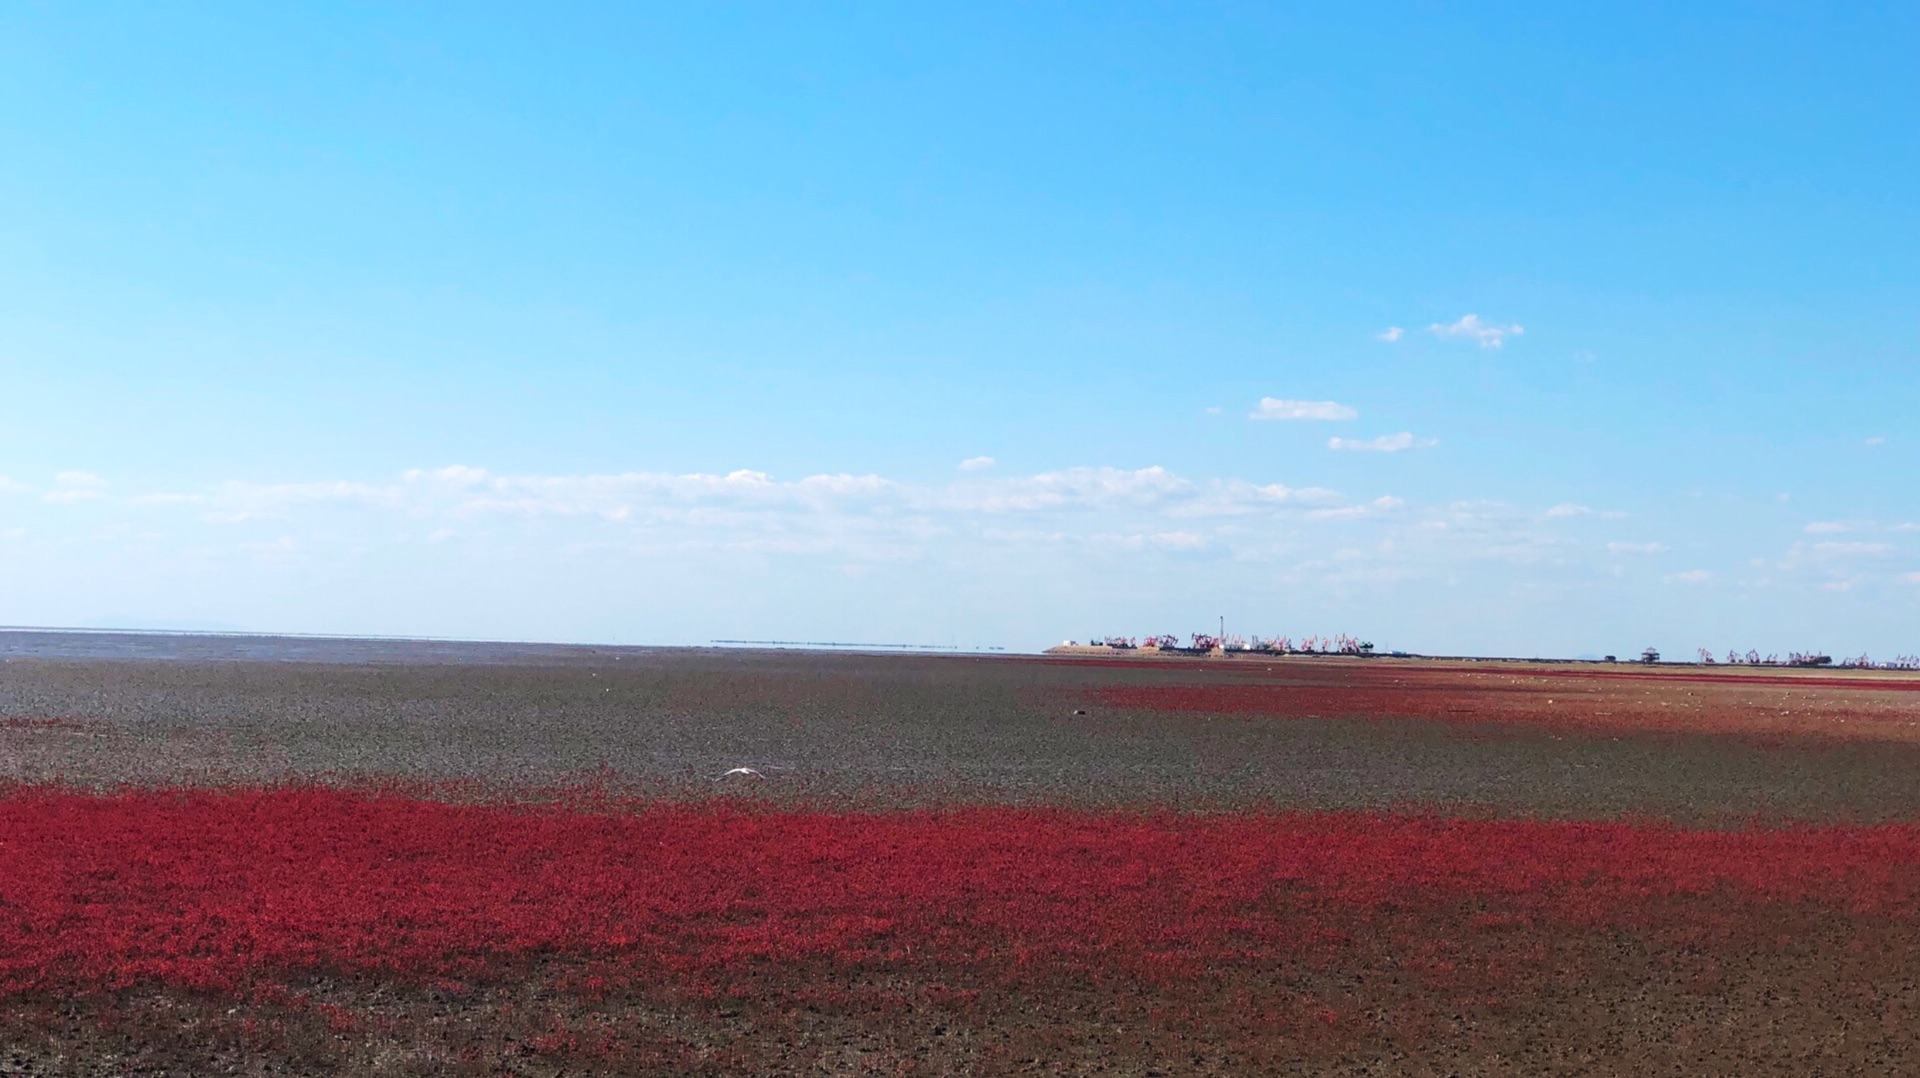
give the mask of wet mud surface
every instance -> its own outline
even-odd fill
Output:
[[[0,779],[97,785],[268,782],[300,777],[376,776],[536,787],[600,782],[631,794],[817,799],[875,805],[938,802],[1343,808],[1443,805],[1462,811],[1566,817],[1644,814],[1692,822],[1753,816],[1865,820],[1905,818],[1920,808],[1920,681],[1751,680],[1571,675],[1564,669],[1302,659],[1219,665],[695,650],[547,649],[532,656],[486,645],[480,662],[399,652],[396,661],[369,662],[358,646],[295,662],[206,657],[77,658],[18,654],[0,660]],[[743,766],[761,775],[723,778]]]
[[[1920,1070],[1920,680],[1887,676],[1319,659],[1208,663],[0,633],[0,860],[7,991],[0,993],[0,1075],[257,1074],[1902,1074]]]

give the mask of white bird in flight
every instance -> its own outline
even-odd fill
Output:
[[[745,775],[757,777],[764,777],[761,772],[756,769],[749,767],[737,767],[724,773],[723,778],[735,775]]]

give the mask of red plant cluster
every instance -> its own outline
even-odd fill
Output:
[[[601,810],[454,804],[392,795],[307,787],[213,791],[142,791],[100,795],[33,787],[0,798],[0,993],[84,991],[153,982],[240,993],[271,978],[315,970],[413,979],[478,979],[556,957],[575,964],[574,989],[668,981],[698,992],[734,992],[748,971],[786,962],[948,974],[954,983],[1034,983],[1057,974],[1139,981],[1190,980],[1212,969],[1326,961],[1362,940],[1387,940],[1442,978],[1475,933],[1510,939],[1513,962],[1560,929],[1608,927],[1735,933],[1742,905],[1819,903],[1840,915],[1911,917],[1920,905],[1920,828],[1911,824],[1701,832],[1660,825],[1457,819],[1356,813],[1156,815],[992,807],[876,814],[757,810],[719,803],[610,805]],[[1706,897],[1714,900],[1673,923],[1675,904]]]
[[[1092,703],[1115,708],[1297,718],[1412,718],[1471,724],[1493,722],[1606,733],[1653,731],[1729,734],[1770,740],[1784,737],[1845,738],[1920,743],[1920,705],[1901,684],[1883,678],[1841,689],[1807,678],[1686,677],[1665,674],[1640,677],[1590,671],[1572,675],[1549,672],[1347,667],[1335,670],[1292,670],[1272,680],[1224,679],[1203,682],[1126,684],[1095,687],[1088,692]]]

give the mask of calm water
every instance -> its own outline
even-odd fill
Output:
[[[0,629],[0,658],[175,660],[179,661],[270,661],[350,664],[384,663],[417,664],[563,664],[600,662],[614,655],[653,652],[651,648],[526,643],[367,638],[25,629]]]

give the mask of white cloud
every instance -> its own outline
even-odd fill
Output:
[[[1266,420],[1328,420],[1337,421],[1357,418],[1357,409],[1331,401],[1315,401],[1282,399],[1263,397],[1248,418]]]
[[[1777,571],[1791,573],[1807,573],[1834,578],[1840,578],[1852,573],[1859,562],[1886,558],[1898,553],[1898,548],[1892,543],[1877,541],[1843,540],[1829,540],[1817,542],[1795,542],[1771,568]]]
[[[963,459],[958,466],[959,470],[967,472],[975,472],[989,469],[996,463],[994,457],[982,455]]]
[[[1403,500],[1392,496],[1382,496],[1367,503],[1308,511],[1307,516],[1311,519],[1348,519],[1375,516],[1402,508],[1405,504]]]
[[[1171,516],[1189,518],[1242,516],[1308,507],[1340,504],[1344,499],[1338,491],[1317,487],[1292,488],[1280,483],[1256,484],[1243,480],[1213,480],[1196,488],[1190,496],[1168,505],[1165,511]]]
[[[1376,335],[1376,339],[1385,342],[1391,343],[1400,340],[1404,333],[1403,328],[1398,326],[1390,326]]]
[[[5,475],[0,475],[0,492],[22,492],[31,489]]]
[[[1713,574],[1702,568],[1667,575],[1664,579],[1671,582],[1696,584],[1706,582],[1713,579]]]
[[[827,494],[838,496],[873,494],[890,486],[890,482],[876,475],[854,475],[846,473],[808,475],[793,484],[799,492],[806,495]],[[763,481],[768,478],[765,473],[754,473]]]
[[[1223,409],[1221,406],[1209,406],[1204,409],[1204,413],[1208,415],[1218,415],[1222,413]]]
[[[931,484],[897,483],[875,475],[815,475],[787,480],[753,468],[720,473],[500,475],[466,465],[405,471],[390,482],[339,480],[277,484],[229,482],[202,492],[142,494],[142,505],[201,505],[204,520],[221,526],[208,548],[251,560],[270,550],[288,564],[345,543],[362,550],[402,533],[433,544],[457,534],[463,557],[503,556],[508,550],[595,551],[669,559],[701,551],[788,557],[844,557],[871,565],[975,548],[1126,549],[1163,554],[1217,552],[1239,561],[1273,561],[1307,540],[1312,521],[1380,517],[1402,510],[1401,500],[1387,495],[1356,502],[1329,488],[1227,478],[1190,479],[1163,468],[1075,467],[1021,476],[982,471]],[[286,533],[302,539],[297,551],[241,546]],[[228,539],[227,524],[246,528]]]
[[[1579,559],[1599,560],[1593,545],[1549,534],[1540,513],[1492,502],[1422,507],[1376,491],[1357,498],[1323,487],[1212,476],[1188,477],[1161,467],[1078,467],[1031,474],[959,473],[928,483],[900,483],[875,475],[819,475],[789,478],[747,467],[723,473],[497,474],[474,466],[415,469],[385,480],[226,484],[144,497],[147,505],[199,505],[167,526],[201,563],[222,561],[277,573],[389,548],[459,552],[443,569],[482,572],[482,567],[597,566],[596,572],[640,572],[644,566],[688,565],[687,573],[838,573],[847,566],[925,565],[929,573],[1031,564],[1050,576],[1092,570],[1085,558],[1120,557],[1102,573],[1221,572],[1269,582],[1295,579],[1361,585],[1454,579],[1457,573],[1555,572]],[[808,567],[780,570],[774,563],[797,559]],[[141,515],[120,501],[129,521]]]
[[[1252,488],[1258,497],[1275,501],[1290,501],[1308,504],[1326,504],[1340,501],[1342,497],[1338,491],[1321,487],[1289,488],[1279,484],[1269,484]]]
[[[1656,554],[1665,552],[1669,549],[1667,545],[1661,542],[1632,542],[1615,541],[1607,543],[1606,548],[1612,554]]]
[[[452,465],[433,470],[411,469],[402,473],[402,479],[408,483],[433,482],[456,486],[474,486],[485,482],[489,477],[485,469],[459,465]]]
[[[408,507],[422,511],[441,507],[462,515],[501,514],[524,516],[594,516],[617,520],[653,521],[697,518],[713,524],[722,515],[787,509],[820,512],[853,504],[866,504],[892,495],[895,485],[875,475],[815,475],[792,481],[776,481],[766,472],[741,468],[725,474],[622,473],[563,476],[493,476],[480,469],[459,468],[405,473],[411,489],[405,492]]]
[[[1884,444],[1886,440],[1884,436],[1876,436],[1868,436],[1864,441],[1864,444],[1869,447],[1875,447]]]
[[[1409,432],[1379,436],[1371,439],[1353,439],[1336,437],[1329,439],[1328,448],[1335,450],[1397,452],[1412,449],[1429,448],[1438,444],[1438,439],[1418,438]]]
[[[1920,571],[1906,573],[1902,575],[1901,580],[1907,583],[1920,585]]]
[[[374,505],[399,505],[402,501],[402,492],[394,486],[377,486],[358,482],[329,480],[308,482],[265,484],[238,481],[225,484],[209,501],[227,514],[243,519],[257,519],[285,512],[290,507],[318,503],[358,503]]]
[[[47,502],[64,503],[95,499],[103,496],[102,489],[107,485],[106,480],[96,475],[81,471],[62,471],[55,476],[55,489],[43,496]]]
[[[300,541],[289,535],[281,535],[272,540],[241,542],[235,548],[252,556],[256,563],[268,565],[283,564],[302,551],[303,545]]]
[[[1206,536],[1190,531],[1170,531],[1157,533],[1149,537],[1149,541],[1156,547],[1173,550],[1192,550],[1201,548],[1209,544]]]
[[[876,475],[854,475],[845,473],[811,475],[798,481],[793,485],[803,497],[812,498],[827,495],[838,497],[863,497],[881,492],[892,486],[891,482]]]
[[[1894,523],[1883,526],[1872,520],[1833,520],[1811,522],[1803,526],[1803,531],[1809,534],[1820,535],[1829,535],[1859,532],[1906,532],[1920,530],[1920,524],[1910,522]]]
[[[1484,322],[1475,314],[1470,312],[1451,324],[1434,323],[1429,325],[1428,331],[1441,338],[1463,337],[1475,340],[1482,348],[1501,348],[1507,336],[1523,336],[1524,330],[1520,324],[1501,324]]]
[[[247,475],[254,483],[133,485],[117,469],[104,499],[76,509],[41,504],[52,478],[35,473],[31,498],[1,499],[0,550],[6,550],[8,602],[49,578],[38,609],[109,604],[140,582],[173,588],[152,601],[177,613],[251,624],[267,603],[288,603],[285,627],[325,631],[487,633],[686,642],[736,635],[851,625],[943,626],[955,620],[1061,626],[1061,636],[1100,629],[1190,629],[1173,615],[1195,594],[1218,594],[1232,626],[1239,605],[1262,632],[1354,629],[1387,647],[1436,648],[1476,632],[1511,631],[1512,638],[1486,638],[1495,651],[1541,645],[1566,654],[1600,646],[1679,593],[1707,600],[1773,577],[1780,601],[1749,612],[1773,626],[1808,614],[1792,607],[1832,579],[1855,582],[1849,601],[1881,604],[1867,630],[1907,624],[1920,591],[1914,542],[1886,530],[1896,513],[1855,534],[1786,534],[1763,566],[1747,567],[1748,550],[1705,577],[1698,571],[1662,584],[1662,574],[1694,567],[1658,543],[1608,548],[1607,533],[1674,534],[1673,550],[1696,550],[1713,536],[1606,520],[1598,491],[1563,487],[1559,504],[1403,501],[1377,486],[1329,490],[1325,472],[1342,458],[1317,458],[1323,472],[1243,471],[1269,466],[1231,455],[1193,473],[1126,464],[1023,472],[1010,463],[979,472],[945,471],[909,482],[872,474],[783,474],[778,467],[515,475],[464,465],[273,483],[274,473]],[[1511,618],[1458,620],[1458,594],[1496,595],[1513,603]],[[1814,549],[1823,540],[1885,540],[1901,547],[1874,560]],[[833,590],[854,572],[865,572],[863,589]],[[355,621],[327,620],[350,607]]]
[[[1196,485],[1158,466],[1131,470],[1111,468],[1074,468],[1036,474],[1027,478],[998,480],[951,491],[937,498],[944,506],[999,513],[1057,509],[1155,505],[1193,494]]]
[[[1890,553],[1895,549],[1891,544],[1879,542],[1841,541],[1824,541],[1812,545],[1812,550],[1818,554],[1834,557],[1869,556]]]

